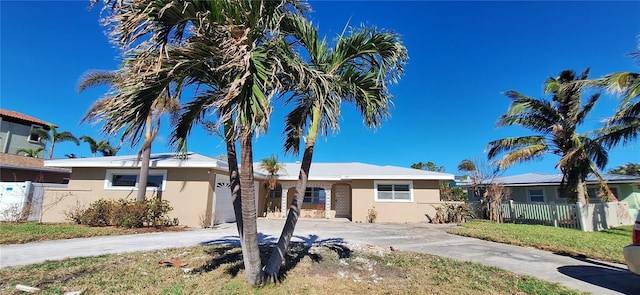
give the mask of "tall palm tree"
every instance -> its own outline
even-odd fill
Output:
[[[311,71],[322,75],[312,76],[291,88],[296,92],[287,102],[296,104],[292,112],[287,116],[285,131],[286,137],[285,148],[287,152],[299,153],[300,141],[306,130],[305,144],[295,195],[290,206],[285,224],[277,244],[264,270],[265,276],[272,280],[276,279],[300,214],[315,146],[318,135],[326,134],[329,130],[337,131],[340,105],[343,100],[353,104],[362,115],[365,123],[369,127],[378,127],[388,115],[392,97],[388,88],[389,84],[397,82],[403,70],[403,66],[408,58],[406,49],[397,34],[390,32],[384,32],[369,28],[352,29],[348,34],[339,36],[331,49],[325,40],[319,38],[317,28],[304,20],[294,24],[296,29],[295,33],[308,53],[308,65]]]
[[[49,141],[50,145],[49,151],[49,155],[48,159],[52,159],[54,151],[55,144],[61,142],[70,141],[78,145],[80,144],[78,139],[69,131],[58,132],[56,126],[52,124],[48,124],[50,130],[40,129],[33,129],[31,132],[39,136],[42,140]]]
[[[575,72],[568,70],[562,71],[558,78],[548,78],[545,84],[545,94],[552,94],[551,101],[526,96],[514,90],[507,91],[505,94],[512,102],[507,112],[500,117],[497,123],[498,127],[511,126],[519,126],[534,131],[536,135],[506,138],[490,142],[488,146],[489,151],[488,155],[489,159],[494,159],[504,153],[503,157],[497,161],[498,168],[504,169],[516,163],[528,161],[550,153],[561,157],[556,166],[563,174],[561,189],[572,199],[586,204],[584,181],[590,172],[600,176],[597,168],[603,169],[608,159],[607,152],[599,142],[589,137],[587,133],[581,135],[577,131],[577,127],[581,125],[599,98],[600,93],[592,94],[584,106],[581,99],[584,82],[588,76],[589,68],[579,76],[577,78]],[[603,181],[600,185],[606,185]]]
[[[142,0],[124,5],[116,0],[107,3],[116,7],[104,22],[109,25],[111,38],[126,48],[133,47],[139,52],[152,48],[160,53],[152,66],[145,66],[138,76],[143,80],[127,79],[117,96],[122,111],[109,119],[107,128],[119,128],[124,124],[143,121],[153,101],[148,95],[158,89],[176,87],[176,91],[187,86],[197,86],[196,97],[186,105],[172,137],[172,142],[180,147],[194,124],[202,122],[205,116],[212,115],[218,118],[218,124],[224,128],[223,137],[226,142],[234,203],[245,267],[245,277],[251,285],[261,284],[261,264],[259,254],[253,179],[253,161],[252,144],[254,133],[266,130],[271,110],[271,97],[278,92],[279,84],[275,74],[288,74],[281,70],[281,54],[287,54],[290,46],[280,28],[287,23],[286,18],[299,17],[306,7],[293,0],[288,1],[246,0],[195,1],[191,2],[172,0],[156,1]],[[242,169],[238,169],[235,142],[240,141]]]
[[[179,108],[179,101],[171,97],[167,91],[161,91],[151,106],[152,110],[147,115],[144,125],[144,140],[138,154],[138,161],[141,161],[140,172],[138,180],[138,185],[137,200],[142,202],[146,197],[146,190],[148,179],[152,143],[156,136],[159,130],[161,117],[164,113],[170,113],[175,116]],[[93,71],[86,74],[82,77],[78,89],[81,92],[91,87],[106,85],[112,88],[116,92],[120,90],[116,88],[122,86],[128,75],[137,75],[137,71],[131,71],[130,65],[126,64],[118,71]],[[117,96],[112,95],[95,102],[81,121],[98,122],[104,120],[108,120],[114,116],[114,113],[119,113],[120,109],[114,109],[116,102]],[[94,157],[98,150],[105,156],[114,156],[120,147],[112,147],[108,141],[95,142],[95,140],[85,137],[85,141],[89,143]],[[126,128],[123,137],[129,135],[136,136],[136,133],[131,133],[136,127],[134,123]],[[127,62],[138,62],[135,58]],[[138,141],[132,140],[132,145]]]
[[[44,148],[40,147],[36,149],[23,149],[25,148],[19,149],[17,150],[16,154],[22,154],[25,156],[29,157],[38,158],[39,154],[43,151],[44,151]]]

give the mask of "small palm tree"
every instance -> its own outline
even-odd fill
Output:
[[[267,193],[265,199],[267,199],[271,192],[277,188],[277,176],[280,170],[284,168],[284,164],[278,161],[277,155],[272,155],[267,158],[263,158],[260,163],[260,169],[267,172],[268,174],[266,178],[264,183],[267,190]]]
[[[49,128],[49,131],[42,129],[33,129],[32,133],[40,137],[42,140],[49,141],[50,145],[48,158],[52,159],[54,152],[55,144],[61,142],[70,141],[78,145],[80,144],[79,140],[70,132],[66,131],[58,132],[56,126],[52,124],[48,124]]]
[[[582,124],[599,97],[599,93],[593,94],[583,106],[581,99],[583,83],[588,77],[589,68],[577,78],[575,72],[568,70],[562,71],[558,78],[548,78],[545,85],[545,93],[552,94],[551,101],[526,96],[516,91],[510,90],[504,94],[512,100],[509,110],[498,119],[497,126],[518,126],[535,131],[536,135],[506,138],[490,142],[488,146],[488,156],[490,160],[495,158],[504,153],[503,157],[497,161],[498,168],[504,169],[516,163],[528,161],[549,154],[559,155],[560,159],[556,166],[561,170],[563,177],[560,188],[572,199],[586,204],[584,181],[589,173],[595,173],[596,177],[600,176],[597,168],[603,169],[607,162],[607,152],[598,141],[589,137],[588,133],[579,134],[576,129]]]
[[[43,149],[45,148],[40,147],[36,149],[28,149],[22,148],[17,150],[17,154],[21,154],[28,157],[38,158],[40,153],[45,150]]]
[[[97,141],[93,138],[89,136],[84,135],[79,137],[79,139],[89,144],[90,150],[92,154],[93,157],[96,157],[96,153],[100,152],[105,156],[110,156],[115,155],[114,151],[117,152],[117,148],[112,147],[109,142],[110,141],[105,140]]]

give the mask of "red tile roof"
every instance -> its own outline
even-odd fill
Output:
[[[50,123],[44,121],[24,114],[17,112],[8,110],[0,109],[0,116],[4,117],[8,117],[33,123],[41,124],[45,126],[46,126]]]

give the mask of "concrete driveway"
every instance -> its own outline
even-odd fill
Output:
[[[447,234],[445,230],[453,225],[409,224],[367,224],[353,223],[347,220],[301,219],[296,228],[294,240],[311,243],[327,241],[366,244],[432,254],[494,266],[520,274],[532,276],[548,281],[560,283],[568,287],[596,294],[640,294],[640,277],[633,274],[623,265],[558,255],[545,251],[530,248],[507,245]],[[87,256],[199,245],[229,242],[237,242],[237,231],[234,223],[221,225],[213,229],[196,229],[180,232],[170,232],[37,242],[25,244],[0,246],[0,268],[43,262],[47,260],[58,260],[71,257]],[[276,242],[284,223],[284,219],[259,219],[258,224],[262,242]]]

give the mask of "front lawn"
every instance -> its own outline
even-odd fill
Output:
[[[124,234],[130,234],[153,231],[159,231],[155,228],[125,229],[113,227],[90,227],[81,225],[69,224],[44,224],[28,222],[26,223],[0,223],[0,244],[15,244],[37,241],[63,239],[113,235]]]
[[[541,294],[580,294],[560,285],[470,262],[463,262],[426,254],[398,251],[366,246],[348,248],[344,245],[317,246],[308,249],[300,245],[292,247],[287,257],[281,282],[260,288],[249,287],[244,281],[240,248],[221,245],[193,247],[87,258],[78,258],[0,270],[0,294],[21,294],[14,288],[17,284],[40,288],[39,294],[60,294],[67,292],[80,291],[84,294],[287,294]],[[162,266],[159,262],[164,260],[177,260],[189,264],[182,268]],[[264,254],[263,261],[269,258]]]
[[[611,262],[624,263],[622,248],[631,242],[632,226],[623,226],[609,229],[599,232],[584,232],[579,230],[551,227],[551,226],[498,223],[481,220],[476,220],[460,224],[461,228],[451,229],[449,233],[497,242],[522,246],[528,246],[557,253],[580,256]]]

